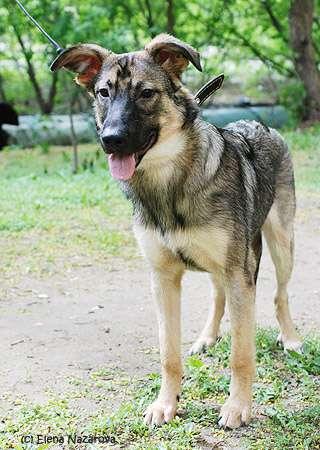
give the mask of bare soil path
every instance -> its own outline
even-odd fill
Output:
[[[29,277],[24,278],[17,284],[10,280],[4,280],[6,294],[4,299],[0,299],[0,352],[1,356],[0,391],[15,396],[23,395],[28,401],[41,401],[46,399],[48,390],[58,393],[67,389],[67,376],[83,377],[91,371],[107,365],[117,366],[129,374],[143,374],[159,370],[159,362],[156,319],[149,291],[148,269],[142,260],[131,260],[127,262],[115,260],[111,271],[100,265],[77,268],[45,280],[40,280]],[[302,334],[320,330],[320,207],[318,195],[300,199],[296,225],[296,263],[290,287],[290,301],[293,318]],[[206,275],[188,272],[183,283],[183,349],[184,355],[204,324],[210,300],[209,282]],[[275,286],[273,267],[265,247],[259,277],[257,299],[257,324],[264,326],[276,326],[273,305],[273,293]],[[223,320],[223,331],[228,330],[228,315]],[[4,398],[0,403],[0,407],[6,407]]]

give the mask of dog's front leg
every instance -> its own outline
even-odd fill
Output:
[[[227,302],[229,310],[231,322],[231,336],[232,340],[230,365],[231,367],[231,377],[230,396],[222,408],[220,416],[219,425],[226,428],[236,428],[243,424],[247,424],[250,420],[251,416],[252,394],[252,387],[255,371],[255,287],[254,282],[250,283],[246,278],[245,274],[241,274],[228,280],[226,286]]]
[[[156,303],[159,328],[159,333],[160,349],[162,372],[162,381],[160,391],[157,400],[146,409],[145,416],[145,423],[159,425],[170,421],[176,415],[177,403],[180,393],[182,374],[182,368],[180,350],[180,297],[182,272],[168,271],[153,269],[151,277],[152,289]]]

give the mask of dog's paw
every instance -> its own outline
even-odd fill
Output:
[[[249,424],[251,417],[251,402],[249,401],[245,402],[237,399],[233,399],[229,398],[226,403],[222,407],[218,423],[219,427],[224,428],[234,429],[240,427],[238,426]]]
[[[189,355],[192,355],[204,352],[215,344],[217,340],[217,338],[209,337],[210,336],[204,337],[200,336],[197,340],[192,346],[189,351]]]
[[[291,339],[284,339],[280,333],[277,339],[277,342],[284,350],[286,354],[289,351],[294,351],[300,353],[302,353],[303,349],[302,350],[303,343],[300,339],[298,335]]]
[[[154,401],[146,410],[144,414],[145,417],[143,422],[147,425],[154,425],[158,426],[167,423],[173,419],[176,414],[177,407],[176,406],[176,402],[172,403],[159,400]]]

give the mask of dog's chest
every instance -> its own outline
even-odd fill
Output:
[[[169,231],[159,237],[163,244],[173,253],[182,260],[188,269],[205,271],[210,272],[216,270],[218,266],[224,268],[227,254],[228,240],[228,235],[223,229],[212,226],[206,226],[204,227],[193,227],[186,230]]]

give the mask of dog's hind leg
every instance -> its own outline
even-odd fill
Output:
[[[192,346],[189,352],[190,355],[198,353],[204,351],[209,347],[214,345],[216,341],[219,334],[219,329],[221,320],[223,316],[225,308],[225,294],[224,289],[221,283],[210,273],[210,277],[213,283],[215,290],[215,295],[213,304],[211,306],[207,320],[205,325],[200,335],[196,341]]]
[[[281,332],[277,340],[283,345],[285,351],[290,350],[300,351],[302,342],[294,326],[290,313],[288,302],[287,286],[292,272],[293,266],[294,235],[293,230],[293,218],[294,212],[290,206],[290,201],[280,203],[281,200],[276,199],[268,215],[263,227],[263,232],[267,242],[271,257],[275,266],[277,282],[277,289],[274,301],[275,305],[277,319],[279,323]]]

